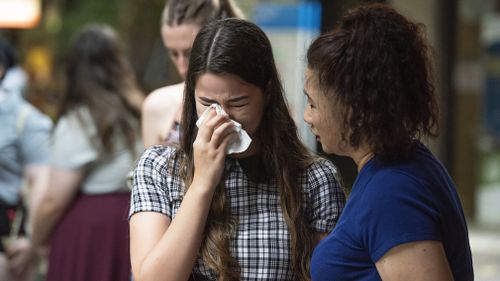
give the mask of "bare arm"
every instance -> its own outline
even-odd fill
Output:
[[[138,281],[147,280],[187,280],[190,275],[202,241],[203,232],[212,196],[211,192],[198,192],[197,187],[191,185],[173,222],[166,216],[156,213],[144,212],[133,215],[130,221],[131,248],[131,260],[134,278]]]
[[[29,194],[26,204],[29,210],[34,210],[41,201],[41,196],[45,191],[48,185],[49,175],[50,170],[48,165],[30,165],[25,168],[24,178],[27,180],[28,194]]]
[[[376,267],[383,281],[401,280],[414,281],[422,280],[423,281],[437,280],[442,281],[454,280],[441,242],[435,241],[418,241],[397,246],[388,251],[385,255],[376,262]]]
[[[215,112],[212,112],[211,119],[207,120],[205,125],[200,128],[197,139],[193,145],[194,149],[195,175],[192,183],[185,195],[178,211],[173,220],[163,215],[149,212],[138,213],[133,215],[130,221],[131,249],[131,257],[132,269],[135,281],[187,280],[191,273],[203,239],[203,234],[213,194],[222,174],[227,146],[234,134],[234,126],[227,116],[215,116]]]
[[[157,90],[150,94],[145,100],[142,107],[142,136],[145,148],[153,145],[162,143],[168,132],[173,125],[176,115],[181,107],[182,101],[183,84],[179,84],[173,86],[165,87]]]
[[[56,168],[51,168],[49,184],[41,196],[39,204],[33,212],[32,224],[33,238],[34,245],[45,245],[50,237],[54,227],[63,215],[65,211],[72,201],[78,190],[84,174],[83,170],[68,170]]]

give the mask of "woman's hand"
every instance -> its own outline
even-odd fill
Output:
[[[224,168],[224,163],[227,152],[227,147],[236,135],[236,131],[233,123],[227,115],[217,115],[215,109],[211,108],[209,113],[205,121],[200,126],[195,142],[193,143],[194,161],[194,176],[192,186],[198,186],[213,191],[220,181]]]
[[[10,270],[14,275],[19,276],[24,272],[29,269],[30,266],[32,266],[32,262],[36,256],[35,252],[30,241],[26,237],[22,237],[15,240],[7,249],[7,256]]]
[[[131,256],[134,278],[136,280],[188,280],[191,274],[203,240],[206,221],[209,212],[214,191],[220,180],[224,169],[224,165],[228,145],[236,133],[233,123],[227,116],[216,114],[215,109],[211,108],[204,122],[200,125],[196,139],[193,144],[194,172],[193,181],[184,196],[174,219],[159,213],[149,212],[142,212],[134,214],[130,220]]]

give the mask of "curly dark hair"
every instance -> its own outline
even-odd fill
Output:
[[[424,39],[424,26],[410,21],[390,7],[382,4],[367,4],[346,12],[335,29],[317,38],[310,47],[307,53],[308,66],[319,78],[320,89],[322,93],[340,102],[344,109],[342,135],[343,141],[355,148],[366,142],[377,156],[386,161],[402,159],[409,154],[415,142],[422,137],[436,137],[438,133],[438,109],[432,82],[432,70],[428,55],[430,49]]]

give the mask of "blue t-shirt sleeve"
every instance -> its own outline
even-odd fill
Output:
[[[408,174],[399,171],[387,170],[376,174],[367,185],[363,199],[362,206],[367,206],[359,211],[359,224],[362,229],[361,234],[361,240],[367,249],[372,260],[376,262],[391,249],[399,245],[411,242],[430,240],[441,240],[438,206],[434,203],[432,194],[427,183]]]
[[[32,109],[23,122],[19,138],[22,158],[25,165],[44,164],[48,164],[49,153],[50,137],[52,126],[52,121],[46,116],[42,114],[35,109]]]

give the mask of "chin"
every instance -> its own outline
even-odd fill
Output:
[[[322,143],[321,142],[321,146],[324,153],[329,154],[335,154],[335,151],[330,148]]]
[[[236,153],[234,153],[228,154],[229,157],[238,159],[243,158],[245,158],[252,155],[254,153],[249,153],[249,150],[247,150],[242,152]]]
[[[234,153],[227,154],[229,157],[234,158],[241,158],[245,157],[245,153],[247,151],[243,151],[245,152]]]
[[[257,151],[254,146],[254,142],[252,140],[252,142],[248,148],[244,151],[243,152],[235,153],[228,154],[228,156],[232,157],[233,158],[244,158],[252,155],[257,153]]]

